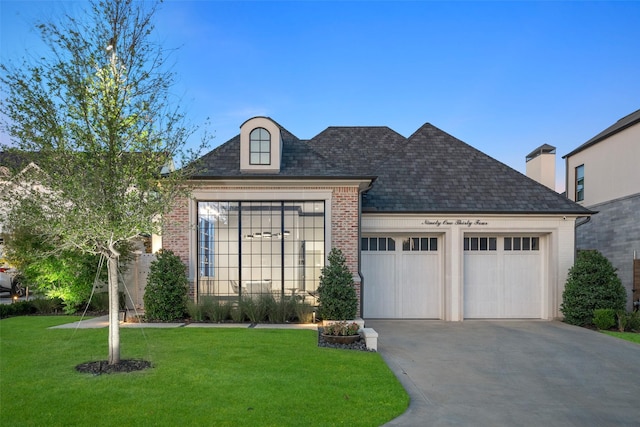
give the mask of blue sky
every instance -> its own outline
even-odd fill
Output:
[[[640,108],[640,1],[614,2],[541,2],[329,1],[297,1],[273,2],[166,0],[156,18],[158,38],[166,48],[180,48],[172,55],[178,79],[173,91],[195,125],[210,117],[215,147],[236,135],[242,122],[255,115],[268,115],[301,139],[310,138],[329,126],[386,125],[407,137],[427,121],[523,173],[526,155],[544,142],[557,147],[557,190],[563,190],[564,163],[561,157],[619,119]],[[0,0],[0,54],[2,62],[20,57],[25,51],[38,52],[41,47],[33,22],[58,16],[63,12],[79,13],[85,2]]]

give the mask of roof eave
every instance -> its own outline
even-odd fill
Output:
[[[564,159],[574,155],[616,134],[621,132],[626,129],[640,123],[640,114],[637,118],[621,125],[617,126],[618,122],[624,120],[625,118],[621,119],[613,125],[567,154],[561,157]],[[635,112],[630,114],[631,115],[637,114],[639,110]]]
[[[362,214],[400,214],[423,215],[431,215],[435,214],[440,215],[574,215],[579,217],[590,216],[598,213],[599,212],[587,209],[579,211],[569,210],[537,211],[519,211],[497,210],[484,210],[480,211],[462,210],[405,210],[401,211],[395,210],[383,210],[367,208],[362,208]]]

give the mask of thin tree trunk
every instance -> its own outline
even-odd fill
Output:
[[[120,361],[120,344],[119,321],[119,301],[118,282],[117,267],[119,254],[111,253],[108,259],[108,285],[109,307],[109,349],[108,364],[118,364]]]

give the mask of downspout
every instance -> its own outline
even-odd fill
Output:
[[[360,295],[359,310],[361,317],[364,313],[363,309],[364,307],[363,300],[364,302],[364,291],[365,293],[364,278],[361,269],[361,245],[362,237],[361,239],[362,217],[362,201],[363,195],[373,187],[373,180],[371,180],[369,184],[366,188],[359,190],[358,205],[358,240],[357,244],[358,260],[358,274],[360,278]]]
[[[591,216],[587,216],[589,217],[584,217],[584,220],[580,222],[576,221],[574,228],[574,258],[574,264],[577,257],[578,250],[577,243],[577,228],[590,222],[591,220]],[[578,217],[577,219],[581,218],[582,217]]]
[[[569,192],[568,194],[569,188],[569,158],[565,156],[565,194],[566,198],[572,200],[569,196]]]

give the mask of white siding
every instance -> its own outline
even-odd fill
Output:
[[[490,279],[500,273],[503,281],[515,283],[509,291],[502,290],[503,297],[512,306],[504,314],[514,317],[517,311],[524,316],[535,316],[544,319],[561,318],[560,307],[564,285],[568,271],[574,261],[574,234],[575,216],[551,215],[502,215],[484,216],[364,214],[362,218],[362,235],[375,234],[394,234],[398,235],[427,234],[439,236],[439,262],[441,266],[441,285],[439,298],[442,302],[440,316],[443,320],[460,321],[469,316],[465,312],[465,303],[470,297],[473,301],[473,292],[480,293],[481,289],[465,290],[465,284],[480,283],[480,278],[468,277],[468,269],[476,263],[485,265],[483,274]],[[539,236],[541,245],[537,270],[528,272],[528,280],[539,281],[539,288],[519,288],[523,265],[528,265],[526,258],[515,257],[507,262],[505,271],[505,259],[502,264],[494,265],[498,261],[482,258],[467,261],[463,249],[463,238],[471,233],[500,236],[512,235]],[[369,301],[367,296],[365,262],[363,253],[363,273],[365,277],[364,302],[364,315],[367,316]],[[533,309],[537,302],[523,307],[520,299],[539,299],[539,308]],[[388,304],[396,306],[400,303],[398,295],[394,293]],[[404,285],[400,275],[393,273],[397,284]],[[483,310],[488,311],[490,306],[489,301],[485,301]],[[376,310],[383,310],[381,305],[372,307]],[[417,291],[409,286],[409,293]],[[428,299],[433,297],[425,295],[420,296]]]
[[[640,193],[640,168],[638,164],[640,157],[640,124],[637,124],[589,147],[567,158],[567,195],[571,200],[575,200],[575,168],[584,164],[584,200],[579,203],[587,207],[607,201],[618,199],[627,196]]]

